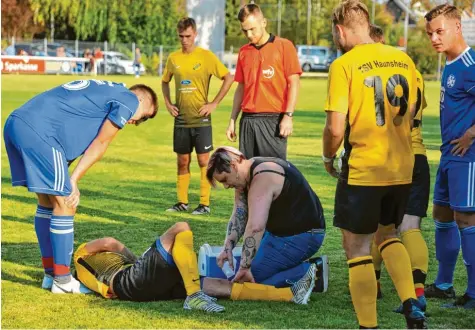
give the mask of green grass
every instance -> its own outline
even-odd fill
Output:
[[[41,289],[42,269],[33,225],[36,197],[22,188],[12,188],[8,160],[2,142],[2,327],[9,328],[357,328],[357,323],[349,295],[347,268],[339,231],[332,226],[332,218],[335,182],[324,170],[321,159],[321,138],[325,115],[323,109],[326,93],[326,80],[303,79],[294,124],[294,134],[289,141],[289,159],[304,173],[324,205],[328,231],[321,253],[329,255],[331,272],[329,292],[325,294],[314,294],[308,306],[271,302],[241,302],[221,301],[227,310],[221,316],[183,311],[181,301],[138,303],[106,300],[96,296],[57,296]],[[112,236],[122,241],[137,254],[142,253],[157,236],[175,222],[184,220],[189,222],[195,234],[195,252],[204,243],[221,245],[232,206],[233,191],[218,189],[212,192],[212,215],[208,217],[164,213],[164,209],[175,203],[176,160],[172,148],[173,119],[164,108],[160,95],[161,108],[156,118],[139,127],[128,127],[116,137],[102,161],[92,167],[80,183],[81,201],[75,221],[75,247],[86,241],[105,236]],[[38,93],[73,79],[65,76],[36,76],[2,75],[2,127],[9,113]],[[436,82],[427,82],[428,109],[425,114],[423,128],[433,180],[438,163],[440,139],[438,117],[439,88]],[[377,304],[380,328],[401,328],[405,326],[404,318],[391,310],[398,305],[397,294],[385,271],[383,277],[384,299]],[[472,328],[474,317],[466,317],[466,312],[440,309],[441,301],[429,301],[430,328]],[[232,103],[233,89],[213,115],[215,147],[226,143],[225,134]],[[430,218],[423,221],[423,233],[429,245],[430,254],[429,283],[434,280],[436,269],[433,224]],[[194,207],[199,202],[199,171],[195,157],[193,157],[190,203]],[[158,91],[161,82],[158,78],[146,77],[136,80],[131,77],[102,77],[132,85],[138,81],[151,85]],[[465,289],[466,275],[463,262],[459,260],[456,271],[455,287],[460,292]],[[215,95],[220,83],[214,80],[212,84],[211,95]]]

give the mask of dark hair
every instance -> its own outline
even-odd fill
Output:
[[[216,181],[214,178],[214,172],[221,173],[225,172],[230,173],[231,171],[231,165],[232,161],[237,160],[240,162],[246,158],[240,151],[233,147],[221,146],[216,149],[209,159],[206,174],[207,179],[212,186],[216,188]]]
[[[154,118],[156,115],[158,111],[158,99],[157,95],[154,90],[150,87],[144,84],[135,84],[129,88],[129,90],[134,91],[138,90],[148,94],[151,98],[152,103],[153,107],[153,111],[152,115],[149,116],[140,121],[139,123],[141,123],[147,120],[147,119]]]
[[[180,19],[178,23],[177,24],[177,28],[180,32],[185,30],[189,28],[190,26],[195,32],[196,30],[196,23],[194,19],[190,17],[185,17],[181,19]]]
[[[259,6],[253,3],[249,4],[247,4],[243,6],[240,10],[238,14],[238,19],[240,22],[244,22],[248,16],[257,14],[261,14],[262,16],[262,12]]]
[[[432,20],[441,15],[442,15],[448,18],[454,19],[461,20],[461,15],[458,9],[454,6],[447,3],[446,4],[440,5],[435,7],[428,12],[425,16],[426,21],[430,22]]]
[[[370,27],[370,35],[371,39],[376,42],[384,43],[384,33],[381,27],[377,26],[378,25],[371,24]]]

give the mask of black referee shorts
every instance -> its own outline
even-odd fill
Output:
[[[280,130],[279,125],[282,118],[282,114],[268,113],[243,113],[240,121],[239,142],[239,148],[248,160],[253,157],[273,157],[280,158],[285,160],[287,155],[287,138],[280,137]]]

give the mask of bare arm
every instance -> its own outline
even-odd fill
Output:
[[[288,88],[286,112],[294,113],[295,110],[300,83],[300,75],[296,74],[288,76],[287,81],[289,88]],[[289,136],[293,133],[293,121],[292,117],[284,115],[279,125],[280,129],[280,136],[285,138]]]
[[[234,80],[234,76],[229,73],[227,75],[223,77],[223,82],[220,89],[218,93],[212,102],[206,104],[200,108],[200,115],[205,116],[207,116],[213,112],[228,92]]]
[[[119,241],[115,239],[110,237],[98,239],[87,243],[85,247],[86,251],[91,254],[102,252],[114,252],[119,253],[125,256],[129,259],[134,261],[138,259],[124,244]]]
[[[323,136],[323,156],[329,159],[334,158],[343,140],[344,135],[345,131],[345,126],[346,116],[345,114],[333,111],[327,111],[327,116],[326,125],[324,129]],[[324,161],[327,172],[333,176],[338,177],[337,172],[333,165],[333,160],[329,161]]]
[[[235,203],[233,212],[228,223],[225,241],[223,250],[220,254],[217,259],[217,263],[219,267],[222,267],[224,262],[227,260],[234,269],[232,250],[235,246],[244,233],[248,218],[248,212],[247,197],[246,193],[238,190],[235,190]]]
[[[162,92],[164,99],[165,105],[169,113],[174,117],[176,117],[179,113],[179,109],[172,103],[170,93],[170,82],[168,82],[162,81]]]
[[[241,106],[244,94],[244,85],[243,83],[239,83],[235,91],[233,102],[233,106],[231,115],[228,127],[226,133],[226,135],[229,141],[234,142],[235,142],[237,137],[235,131],[235,123],[241,111]]]
[[[110,143],[116,135],[119,130],[119,128],[113,124],[110,120],[106,119],[97,136],[89,146],[73,171],[70,178],[72,189],[71,195],[65,198],[65,201],[68,206],[76,207],[79,203],[79,195],[80,195],[77,184],[81,178],[93,164],[100,160],[106,151]]]
[[[243,245],[239,270],[235,277],[234,281],[239,282],[253,282],[254,280],[250,268],[259,248],[266,226],[268,220],[269,212],[274,197],[279,195],[284,182],[284,178],[270,173],[263,173],[254,179],[250,189],[248,198],[249,212],[249,219],[243,237]]]

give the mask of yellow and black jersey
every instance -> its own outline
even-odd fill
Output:
[[[412,131],[412,146],[414,154],[426,155],[426,151],[425,147],[423,143],[422,132],[422,121],[423,111],[427,106],[425,95],[424,83],[423,78],[420,72],[416,69],[417,77],[417,94],[416,113],[414,119],[414,125]]]
[[[103,252],[92,254],[88,253],[85,247],[87,243],[83,243],[77,250],[74,255],[74,263],[78,279],[88,288],[100,294],[105,298],[112,298],[113,296],[108,288],[113,284],[110,282],[115,274],[124,269],[134,264],[134,261],[121,254],[113,252]]]
[[[347,127],[345,137],[345,155],[343,159],[342,174],[351,185],[372,186],[398,185],[411,183],[414,159],[411,143],[411,120],[410,105],[415,104],[417,99],[417,77],[414,63],[407,54],[391,46],[376,43],[370,44],[358,45],[332,63],[329,74],[328,93],[325,110],[340,112],[347,115]]]
[[[229,71],[211,51],[197,47],[190,53],[184,53],[180,50],[174,52],[169,55],[163,75],[162,81],[166,82],[170,82],[173,76],[175,78],[176,104],[179,110],[179,114],[175,119],[175,125],[178,127],[196,127],[211,126],[211,121],[210,117],[204,117],[200,116],[199,111],[202,106],[208,102],[208,94],[210,81],[212,76],[216,76],[220,79],[227,75]]]

